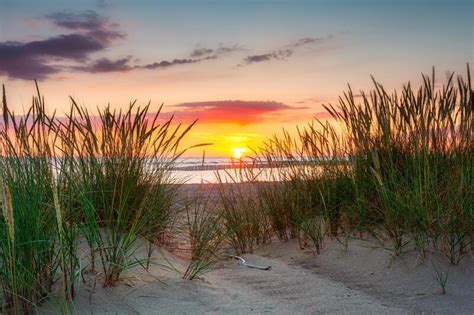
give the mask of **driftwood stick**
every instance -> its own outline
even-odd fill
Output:
[[[249,264],[248,265],[246,261],[243,257],[237,256],[231,256],[233,255],[229,256],[234,259],[239,260],[241,264],[249,268],[251,268],[263,270],[271,270],[271,266],[264,267],[262,266],[258,266]]]

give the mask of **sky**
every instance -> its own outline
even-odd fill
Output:
[[[213,142],[206,148],[207,156],[230,156],[235,148],[255,147],[284,128],[292,131],[315,118],[327,119],[322,104],[335,104],[349,83],[354,90],[370,90],[372,75],[389,89],[397,89],[408,81],[420,83],[422,73],[430,73],[434,65],[441,81],[449,70],[464,75],[467,62],[474,64],[474,0],[426,1],[355,0],[229,1],[130,1],[112,0],[70,1],[0,0],[0,83],[5,84],[9,103],[16,113],[22,113],[30,103],[35,90],[33,79],[37,79],[49,109],[65,114],[70,105],[69,95],[80,104],[92,108],[102,107],[125,108],[132,99],[143,105],[150,101],[154,110],[163,104],[165,113],[175,114],[175,120],[186,123],[199,119],[183,145]],[[195,150],[187,154],[197,156],[201,154]]]

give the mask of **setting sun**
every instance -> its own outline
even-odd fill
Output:
[[[233,148],[232,150],[233,154],[233,158],[237,159],[241,159],[242,158],[242,154],[247,150],[244,148]]]

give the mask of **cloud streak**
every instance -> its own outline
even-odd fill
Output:
[[[294,48],[299,48],[304,46],[326,44],[326,43],[334,38],[334,35],[330,34],[330,35],[323,37],[308,37],[302,38],[288,45],[289,47]]]
[[[190,64],[195,63],[200,61],[202,59],[174,59],[170,61],[166,60],[149,64],[143,66],[141,67],[147,69],[151,70],[167,68],[178,65]]]
[[[214,51],[213,49],[205,48],[197,48],[199,49],[194,49],[191,53],[191,57],[195,58],[204,56],[212,54]]]
[[[266,62],[272,60],[283,60],[288,58],[293,54],[292,50],[287,49],[285,50],[280,50],[274,51],[270,53],[258,55],[253,55],[247,56],[244,60],[245,64],[250,64],[255,63]]]
[[[333,35],[329,35],[325,37],[308,37],[302,38],[292,43],[285,45],[284,48],[272,51],[264,54],[250,55],[246,56],[243,60],[243,64],[239,64],[238,66],[247,65],[265,62],[269,62],[275,60],[286,60],[290,58],[295,52],[303,47],[308,46],[312,46],[314,47],[323,45],[327,43],[333,39]]]
[[[95,73],[118,72],[124,72],[132,70],[135,67],[129,66],[130,57],[120,59],[116,60],[112,60],[107,58],[102,58],[95,61],[91,64],[86,66],[80,66],[72,67],[72,69],[84,72]]]
[[[203,48],[194,49],[190,54],[191,58],[177,58],[170,60],[164,60],[143,65],[137,65],[133,66],[129,64],[131,57],[119,59],[114,61],[106,58],[102,58],[87,66],[73,67],[72,68],[79,71],[83,71],[92,73],[105,72],[124,72],[138,69],[157,70],[162,70],[177,66],[198,63],[204,61],[216,59],[223,55],[241,50],[243,49],[236,45],[232,46],[222,46],[222,45],[215,49]],[[79,27],[84,27],[81,23]],[[93,23],[89,24],[93,26]]]
[[[87,66],[70,67],[72,69],[87,72],[93,73],[106,72],[123,72],[140,69],[155,70],[160,70],[170,68],[175,66],[198,63],[206,60],[215,59],[214,55],[208,57],[193,59],[188,58],[183,59],[163,60],[163,61],[142,65],[137,65],[133,66],[129,64],[131,57],[124,58],[116,60],[111,60],[107,58],[102,58],[98,60]]]
[[[199,48],[195,49],[192,51],[190,56],[193,58],[209,57],[213,57],[217,58],[218,57],[226,54],[230,54],[236,52],[244,51],[245,49],[241,47],[238,45],[226,46],[221,44],[216,48]]]
[[[94,11],[90,10],[78,13],[66,11],[55,12],[47,15],[46,14],[45,18],[51,21],[56,25],[62,28],[76,31],[79,30],[83,30],[90,31],[105,28],[108,20],[100,15]]]
[[[100,41],[109,44],[115,40],[126,38],[125,34],[117,31],[116,29],[120,24],[111,22],[108,18],[102,16],[91,10],[87,10],[79,13],[64,11],[56,12],[45,16],[45,18],[57,26],[63,29],[79,32],[83,32],[87,35]]]

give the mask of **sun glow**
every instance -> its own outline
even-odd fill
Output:
[[[233,154],[233,158],[237,159],[241,159],[242,158],[242,154],[247,150],[244,148],[233,148],[232,150]]]

